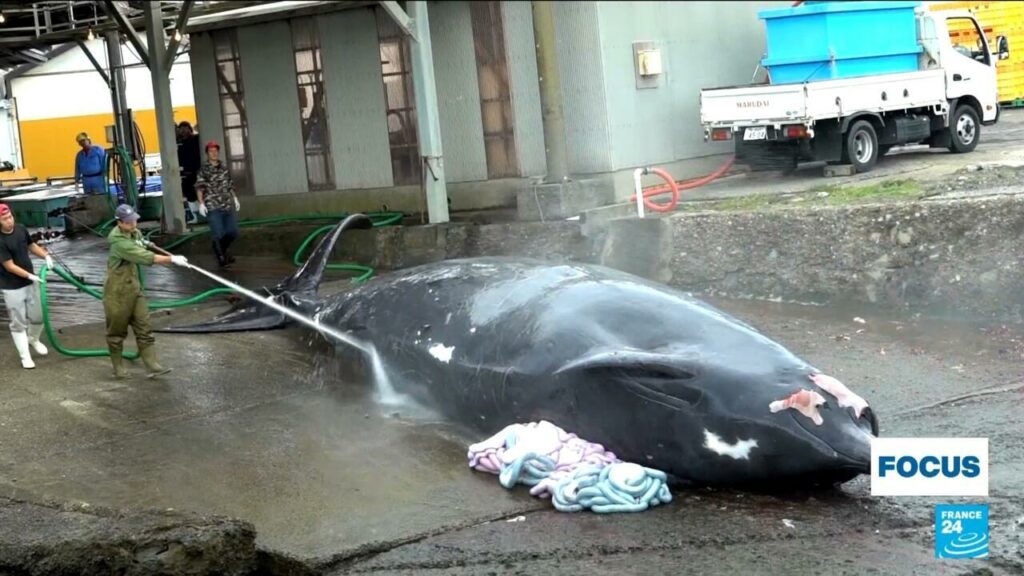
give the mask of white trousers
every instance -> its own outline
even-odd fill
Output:
[[[29,331],[29,327],[37,329],[31,331],[30,334],[38,334],[37,330],[43,323],[41,302],[38,284],[32,284],[16,290],[2,290],[4,302],[10,319],[9,326],[12,333]]]

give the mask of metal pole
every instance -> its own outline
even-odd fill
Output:
[[[109,77],[114,118],[114,147],[124,147],[130,154],[132,150],[129,137],[130,131],[130,118],[126,118],[127,110],[127,100],[125,91],[126,87],[119,34],[118,30],[111,30],[106,33],[106,40],[110,73]]]
[[[149,64],[152,82],[161,159],[161,182],[163,197],[163,211],[162,228],[165,233],[182,234],[186,231],[185,217],[177,152],[176,133],[169,84],[169,77],[165,64],[166,41],[162,23],[160,2],[146,2],[143,6],[149,55]]]
[[[562,102],[562,93],[558,68],[553,9],[553,2],[533,0],[532,5],[536,51],[542,109],[542,121],[545,144],[547,170],[546,181],[551,183],[565,181],[568,175],[567,150]]]
[[[411,43],[412,69],[413,75],[420,153],[423,159],[422,174],[425,184],[428,215],[430,223],[441,223],[448,222],[449,218],[438,105],[433,64],[433,57],[426,2],[421,0],[410,0],[407,4],[407,10],[415,31],[415,38]]]

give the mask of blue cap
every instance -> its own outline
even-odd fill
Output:
[[[120,221],[129,222],[135,222],[139,219],[139,215],[134,208],[126,204],[120,204],[115,211],[115,218]]]

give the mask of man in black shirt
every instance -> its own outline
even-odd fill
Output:
[[[40,258],[44,258],[48,269],[53,270],[53,260],[46,250],[32,241],[27,230],[23,225],[15,223],[13,214],[7,205],[0,203],[0,287],[10,320],[10,330],[22,363],[23,368],[30,369],[36,367],[30,355],[30,347],[41,357],[49,352],[39,339],[43,326],[39,286],[40,278],[34,274],[33,264],[29,255],[30,251]]]
[[[197,175],[201,166],[199,136],[193,132],[193,128],[189,122],[183,121],[177,125],[178,151],[178,157],[181,170],[182,186],[182,191],[185,198],[188,215],[188,223],[198,223],[199,207],[195,184]]]

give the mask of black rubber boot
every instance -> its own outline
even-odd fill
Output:
[[[226,258],[220,242],[219,240],[215,240],[212,242],[214,253],[218,261],[218,265],[222,268],[226,267],[229,263]]]
[[[233,240],[233,237],[225,237],[220,240],[221,244],[221,249],[226,261],[229,265],[235,263],[235,258],[231,256],[228,250]]]

